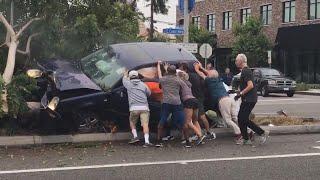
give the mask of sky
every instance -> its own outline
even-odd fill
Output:
[[[168,0],[167,7],[168,5],[168,14],[166,15],[156,14],[154,15],[154,19],[159,21],[168,22],[166,23],[155,23],[155,28],[158,32],[162,32],[162,30],[163,28],[176,27],[176,7],[178,4],[178,0]],[[150,17],[150,7],[145,7],[151,2],[147,2],[144,0],[138,0],[137,3],[137,7],[139,11],[143,13],[145,17]],[[150,22],[146,21],[145,23],[146,27],[148,27],[150,26]]]

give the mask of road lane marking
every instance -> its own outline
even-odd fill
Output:
[[[313,148],[318,149],[320,149],[320,146],[313,146]]]
[[[272,102],[287,101],[300,101],[313,100],[311,99],[260,99],[257,101],[262,102]]]
[[[320,141],[317,141],[317,143],[320,143]]]
[[[307,157],[320,156],[320,153],[305,153],[303,154],[293,154],[271,155],[263,156],[241,157],[224,158],[204,159],[186,160],[166,161],[146,162],[130,163],[110,164],[100,165],[82,166],[68,167],[48,168],[36,169],[14,170],[0,171],[0,174],[13,174],[30,173],[44,172],[65,171],[74,170],[95,169],[109,168],[120,167],[130,167],[139,166],[156,165],[177,164],[199,163],[202,162],[210,162],[231,161],[251,160],[268,159],[286,158],[301,157]]]

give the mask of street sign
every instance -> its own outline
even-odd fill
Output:
[[[201,46],[199,52],[202,57],[207,59],[208,58],[212,55],[212,51],[213,51],[212,47],[208,44],[204,44],[202,45]]]
[[[195,0],[188,0],[188,9],[190,13],[193,9],[195,5]],[[184,0],[179,0],[178,5],[179,3],[179,8],[181,12],[184,12]]]
[[[188,51],[195,54],[196,53],[198,53],[198,44],[196,43],[179,43],[177,44],[183,47]]]
[[[167,34],[182,35],[184,34],[184,30],[183,29],[175,28],[165,28],[167,29],[163,29],[163,33]]]
[[[272,62],[271,55],[271,51],[270,50],[266,52],[268,52],[268,64],[271,64]]]

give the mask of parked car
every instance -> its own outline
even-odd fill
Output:
[[[166,61],[172,64],[176,64],[182,61],[187,62],[192,67],[197,60],[192,54],[176,44],[170,43],[128,43],[126,44],[116,44],[100,50],[78,61],[74,62],[58,59],[52,59],[45,61],[41,61],[38,65],[41,71],[34,71],[39,73],[38,77],[42,77],[40,83],[42,86],[46,86],[46,90],[41,100],[40,123],[44,131],[51,133],[77,131],[86,132],[95,131],[100,127],[106,128],[109,122],[115,123],[122,129],[129,129],[129,126],[128,115],[129,117],[127,94],[126,90],[122,84],[122,77],[125,69],[133,70],[137,70],[144,79],[157,81],[157,73],[156,64],[158,60]],[[159,118],[160,108],[160,101],[151,98],[149,102],[151,113],[150,120],[151,126],[156,127]],[[47,83],[42,82],[44,78],[48,79]],[[102,126],[98,124],[102,122]]]
[[[266,97],[267,96],[271,93],[283,93],[287,94],[288,97],[293,97],[295,92],[296,86],[296,82],[293,80],[289,78],[284,76],[282,73],[275,69],[269,68],[251,68],[254,78],[254,82],[256,86],[258,91],[260,92],[262,96]],[[239,75],[234,76],[232,84],[233,88],[237,89],[239,85],[240,75],[242,74],[237,74]]]

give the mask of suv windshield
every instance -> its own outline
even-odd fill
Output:
[[[280,72],[274,69],[261,69],[262,75],[265,76],[280,76]]]
[[[82,69],[86,75],[102,88],[105,90],[110,90],[115,83],[120,79],[121,79],[123,73],[125,69],[123,66],[118,63],[117,59],[116,54],[111,51],[109,51],[105,49],[102,49],[98,51],[82,59],[81,58],[81,63]]]

